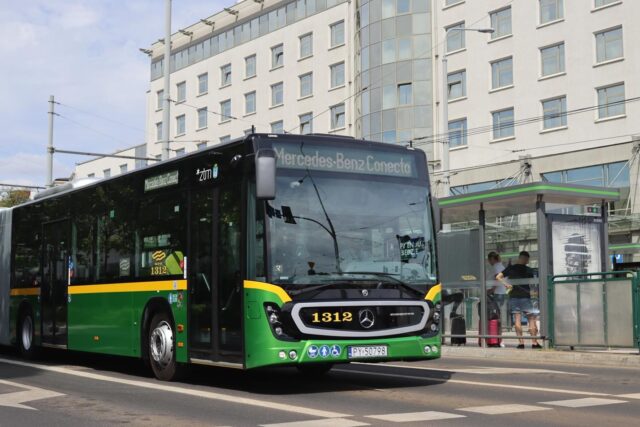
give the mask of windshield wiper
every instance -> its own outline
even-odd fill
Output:
[[[396,273],[373,272],[367,271],[350,271],[346,272],[336,272],[332,274],[353,274],[370,275],[378,277],[382,277],[390,279],[398,284],[402,287],[408,289],[414,293],[420,293],[420,292],[408,284],[394,276],[400,276],[400,274]]]

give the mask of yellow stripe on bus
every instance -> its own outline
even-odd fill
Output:
[[[425,298],[425,300],[429,300],[433,301],[435,298],[437,294],[441,292],[441,285],[439,284],[432,287],[427,294]]]
[[[79,294],[116,293],[131,292],[158,291],[187,290],[187,280],[167,280],[165,281],[135,282],[111,284],[87,285],[83,285],[69,286],[68,293],[76,295]]]
[[[256,289],[266,291],[277,295],[283,303],[291,301],[291,298],[281,287],[267,283],[251,281],[244,281],[244,289]]]
[[[40,288],[18,288],[14,289],[10,289],[10,295],[13,296],[35,296],[40,295]]]

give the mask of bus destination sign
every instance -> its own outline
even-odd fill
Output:
[[[358,149],[343,147],[336,148],[328,146],[322,146],[305,144],[302,149],[299,144],[290,144],[274,143],[273,147],[276,153],[278,167],[293,169],[302,169],[375,175],[410,178],[418,177],[415,156],[389,151]]]
[[[146,192],[169,186],[175,185],[179,183],[179,172],[178,170],[155,176],[145,179],[144,186],[144,191]]]

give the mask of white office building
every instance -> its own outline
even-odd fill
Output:
[[[557,182],[623,188],[623,200],[612,206],[610,232],[611,248],[638,250],[637,226],[634,221],[640,209],[638,195],[638,160],[633,149],[640,134],[640,50],[635,43],[640,39],[640,30],[636,22],[640,14],[640,2],[625,0],[535,0],[521,1],[487,0],[483,1],[443,0],[438,2],[436,14],[438,59],[434,75],[441,76],[443,55],[448,60],[446,90],[443,77],[438,79],[437,134],[449,133],[449,174],[440,165],[447,148],[441,135],[436,135],[426,142],[436,146],[435,187],[441,196],[445,194],[447,175],[450,180],[450,194],[465,194],[513,184],[527,180]],[[447,120],[443,118],[442,101],[443,93],[448,106]],[[493,34],[482,34],[473,29],[493,28]]]

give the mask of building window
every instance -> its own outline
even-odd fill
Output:
[[[450,187],[450,195],[456,195],[472,193],[490,190],[501,186],[501,182],[507,182],[505,181],[491,181],[487,182],[484,182],[465,185]]]
[[[398,84],[397,89],[397,93],[398,105],[408,105],[412,104],[412,83],[404,83],[402,84]]]
[[[345,104],[343,103],[331,107],[331,129],[333,130],[345,127]]]
[[[595,34],[596,44],[596,59],[597,63],[612,60],[623,56],[623,40],[622,27],[619,27],[601,32]]]
[[[124,164],[120,165],[120,173],[123,174],[127,172],[128,170],[128,166],[127,164]]]
[[[313,73],[308,73],[303,75],[299,76],[300,86],[300,98],[303,98],[312,95],[313,89]]]
[[[284,132],[284,128],[283,121],[281,120],[279,121],[278,121],[271,123],[271,133],[279,134],[283,134]]]
[[[542,76],[554,75],[565,71],[565,60],[564,43],[558,44],[540,49],[541,57],[541,72]]]
[[[559,20],[563,18],[563,0],[539,0],[540,16],[540,24],[544,24],[548,22]]]
[[[111,175],[111,170],[109,169],[105,169],[104,168],[103,173],[104,178],[109,178]]]
[[[256,73],[256,55],[252,55],[245,58],[245,78],[255,77]]]
[[[336,64],[330,66],[331,82],[331,88],[335,88],[344,85],[345,79],[345,68],[344,61],[340,63]]]
[[[220,68],[221,72],[221,87],[227,86],[231,84],[232,82],[232,71],[231,64],[226,64]]]
[[[493,129],[493,139],[496,140],[500,139],[514,136],[514,108],[510,108],[505,110],[497,111],[492,113]]]
[[[625,104],[624,83],[623,83],[597,89],[598,103],[598,118],[601,119],[611,117],[620,116],[625,114]]]
[[[283,82],[279,82],[271,86],[271,106],[275,106],[282,105],[283,103]]]
[[[501,37],[512,34],[512,27],[511,6],[491,13],[490,12],[491,26],[495,31],[491,34],[491,39],[495,39]]]
[[[207,145],[207,143],[205,142],[200,142],[202,143],[198,143],[196,146],[197,151],[200,151],[206,149]]]
[[[447,78],[448,96],[448,100],[451,100],[467,96],[466,95],[466,70],[459,71],[448,74]]]
[[[198,129],[202,129],[207,127],[208,125],[208,109],[209,108],[205,107],[197,110],[198,118]]]
[[[95,173],[91,173],[86,176],[89,178],[95,178]]]
[[[312,118],[312,113],[307,113],[299,116],[300,125],[300,134],[307,134],[312,133],[312,122],[313,116]]]
[[[176,117],[176,134],[177,136],[185,134],[186,130],[186,119],[184,114]]]
[[[156,141],[161,141],[163,138],[163,134],[162,130],[163,130],[162,122],[158,122],[157,124],[156,122]]]
[[[157,110],[161,110],[163,109],[164,97],[164,91],[162,90],[160,90],[156,92],[156,108]]]
[[[513,61],[511,57],[496,61],[491,63],[492,75],[492,89],[495,89],[512,85],[513,83]]]
[[[567,125],[566,110],[566,96],[556,98],[542,101],[543,115],[543,129],[550,129],[564,127]]]
[[[186,151],[185,148],[175,149],[175,156],[178,157],[184,155]]]
[[[458,3],[460,3],[465,0],[445,0],[445,5],[447,6],[452,5]]]
[[[299,38],[299,58],[305,58],[311,56],[313,53],[313,39],[312,32],[304,35]]]
[[[344,21],[341,21],[330,25],[331,41],[331,48],[344,44],[345,40],[344,27]]]
[[[223,144],[231,141],[231,139],[230,135],[226,135],[219,138],[220,143]]]
[[[204,94],[208,92],[208,73],[206,73],[198,76],[198,94],[200,95]]]
[[[464,29],[465,27],[464,22],[457,24],[446,28],[446,32],[447,36],[446,41],[446,53],[451,52],[465,48],[465,33]]]
[[[283,44],[281,44],[271,48],[272,60],[272,69],[280,67],[284,65],[284,55]]]
[[[594,7],[597,8],[602,7],[609,4],[617,2],[621,0],[595,0],[595,2]]]
[[[629,188],[630,184],[630,172],[626,162],[611,163],[578,168],[558,171],[541,174],[543,180],[548,182],[561,183],[566,183],[602,187],[608,187]]]
[[[254,91],[249,93],[245,94],[245,114],[251,114],[256,112],[256,92]]]
[[[184,102],[186,99],[186,82],[182,81],[184,82],[177,83],[176,87],[177,89],[177,97],[176,102]]]
[[[448,122],[448,132],[449,144],[450,148],[467,145],[467,119],[466,118],[462,119],[456,120]]]
[[[409,0],[397,0],[396,5],[396,13],[397,15],[409,13],[411,10],[411,1]]]
[[[224,122],[231,120],[231,100],[225,100],[220,103],[220,112],[221,116],[219,121]]]

